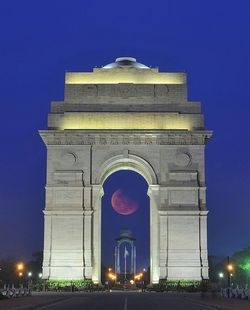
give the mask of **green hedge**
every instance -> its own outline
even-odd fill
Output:
[[[47,289],[52,290],[70,290],[73,288],[79,290],[87,290],[93,288],[93,284],[92,280],[52,280],[48,280],[47,279],[46,284]]]
[[[148,290],[161,292],[166,291],[179,291],[192,292],[207,291],[209,287],[209,283],[208,280],[199,281],[185,280],[160,280],[159,284],[155,284],[147,286]]]

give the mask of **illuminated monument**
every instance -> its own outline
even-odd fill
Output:
[[[186,78],[185,73],[161,73],[155,68],[151,68],[139,63],[134,58],[118,58],[115,62],[101,68],[97,68],[92,72],[67,72],[65,78],[65,101],[52,102],[48,120],[48,130],[41,130],[40,134],[47,147],[47,173],[44,243],[43,279],[91,279],[96,283],[100,283],[101,273],[101,200],[103,193],[103,184],[107,177],[116,171],[124,169],[134,170],[143,176],[148,183],[148,194],[150,198],[150,262],[151,282],[156,283],[161,279],[186,279],[199,280],[208,278],[207,241],[207,224],[206,193],[204,167],[204,153],[205,145],[213,133],[204,129],[204,121],[199,102],[188,102]]]
[[[119,274],[120,276],[123,271],[123,275],[124,279],[127,279],[126,275],[130,276],[131,279],[134,279],[134,275],[136,274],[136,240],[133,236],[131,231],[127,229],[122,229],[118,238],[116,238],[115,255],[115,273],[119,279]],[[128,256],[130,255],[130,271],[126,266],[127,256]],[[125,263],[124,270],[122,270],[121,265],[121,257],[124,257]],[[121,245],[125,243],[125,253],[121,253]],[[130,254],[129,253],[126,247],[126,245],[129,245],[130,249]]]

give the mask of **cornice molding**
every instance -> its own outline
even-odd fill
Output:
[[[45,144],[49,146],[54,145],[56,146],[61,145],[129,145],[204,145],[212,135],[212,131],[178,131],[167,130],[165,131],[161,130],[157,131],[153,130],[126,130],[128,131],[120,130],[40,130],[39,132]]]

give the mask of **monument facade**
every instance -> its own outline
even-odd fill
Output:
[[[206,188],[205,184],[204,157],[205,145],[213,133],[204,129],[204,121],[200,103],[187,100],[186,73],[162,73],[156,68],[150,68],[138,62],[133,58],[123,57],[101,68],[96,68],[91,72],[67,72],[65,76],[65,96],[64,101],[51,102],[51,111],[48,116],[48,129],[39,132],[47,148],[47,169],[44,243],[43,278],[57,280],[91,279],[96,283],[100,283],[101,275],[101,203],[103,192],[103,184],[107,177],[117,170],[130,169],[142,175],[148,183],[148,194],[150,199],[150,278],[152,283],[158,283],[160,279],[177,280],[199,280],[208,278]]]

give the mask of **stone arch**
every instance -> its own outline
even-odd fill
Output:
[[[102,185],[108,177],[113,173],[120,170],[126,169],[134,171],[138,173],[143,176],[149,185],[155,185],[158,183],[156,174],[151,164],[143,158],[136,155],[130,154],[121,154],[112,157],[105,161],[100,167],[97,174],[96,180],[96,184]]]
[[[158,216],[159,194],[159,187],[156,173],[150,163],[139,156],[132,154],[119,154],[108,159],[102,164],[98,170],[95,180],[95,185],[93,185],[93,229],[94,249],[94,256],[95,258],[93,266],[92,280],[96,283],[100,283],[101,271],[101,208],[101,199],[104,193],[103,188],[103,184],[108,177],[115,172],[124,169],[132,170],[138,173],[144,177],[148,184],[148,195],[150,199],[150,275],[151,283],[158,283],[159,279],[159,268],[158,233]]]

